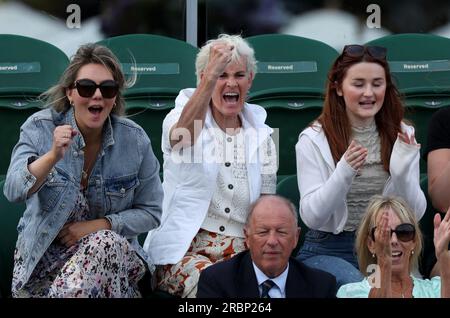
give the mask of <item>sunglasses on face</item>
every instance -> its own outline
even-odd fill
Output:
[[[403,242],[407,242],[413,240],[415,236],[415,229],[413,225],[408,223],[404,223],[399,225],[394,229],[390,229],[390,236],[392,237],[392,233],[396,233],[397,239]],[[376,226],[372,228],[371,233],[371,237],[374,242],[375,242],[375,229],[377,228]]]
[[[343,50],[343,53],[347,55],[348,56],[357,58],[362,56],[367,53],[369,55],[374,58],[384,60],[386,59],[387,50],[385,47],[377,46],[373,46],[353,45],[346,45]]]
[[[112,80],[108,80],[104,81],[97,85],[94,81],[87,79],[81,79],[74,82],[73,88],[74,87],[77,89],[78,93],[81,97],[89,98],[93,96],[98,87],[104,99],[105,98],[113,98],[118,94],[119,86],[116,81]]]

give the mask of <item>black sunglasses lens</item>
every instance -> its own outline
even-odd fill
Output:
[[[114,81],[105,81],[100,84],[99,87],[103,97],[106,98],[112,98],[116,96],[118,92],[118,86],[116,82]]]
[[[375,46],[369,46],[368,45],[367,50],[372,57],[380,59],[385,59],[386,57],[387,50],[385,47]]]
[[[395,231],[398,239],[401,241],[406,242],[413,240],[415,235],[415,229],[413,225],[411,224],[400,224],[396,229]]]
[[[364,53],[364,46],[358,45],[348,45],[344,47],[344,52],[348,55],[354,57],[358,57],[363,55]]]
[[[103,82],[98,85],[93,81],[87,79],[77,80],[75,85],[77,89],[78,93],[81,97],[89,98],[94,95],[97,88],[99,88],[103,97],[106,98],[112,98],[116,96],[118,92],[118,84],[112,80],[108,80]]]
[[[87,98],[87,97],[91,97],[94,95],[96,88],[96,83],[90,80],[80,80],[76,82],[76,86],[79,96]]]
[[[367,49],[367,53],[374,58],[380,59],[384,59],[386,58],[387,50],[385,47],[377,46],[367,46],[367,47],[360,45],[348,45],[344,47],[344,51],[348,56],[355,57],[360,57],[364,55]]]
[[[411,224],[405,223],[398,226],[397,226],[395,230],[391,230],[391,237],[393,232],[395,232],[398,240],[405,242],[407,242],[413,240],[415,236],[415,229],[413,225]],[[371,231],[371,237],[374,242],[375,242],[375,233],[376,227],[373,227]]]

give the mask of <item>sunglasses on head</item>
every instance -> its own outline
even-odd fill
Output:
[[[403,242],[407,242],[413,240],[415,236],[415,229],[413,225],[408,223],[404,223],[399,225],[394,229],[390,229],[390,236],[392,237],[392,233],[396,233],[397,239]],[[374,242],[375,242],[375,229],[377,228],[376,226],[372,228],[371,233],[371,237]]]
[[[98,87],[104,99],[105,98],[113,98],[118,94],[119,86],[116,81],[112,80],[108,80],[104,81],[99,84],[97,84],[93,81],[89,79],[81,79],[74,82],[73,88],[74,86],[77,90],[79,95],[86,98],[92,97],[95,93]]]
[[[377,46],[373,46],[353,45],[346,45],[343,50],[343,53],[347,55],[348,56],[358,58],[356,57],[361,57],[366,53],[372,57],[378,59],[386,59],[387,50],[385,47]]]

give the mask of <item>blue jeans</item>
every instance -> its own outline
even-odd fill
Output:
[[[354,252],[355,232],[342,232],[336,235],[335,234],[316,230],[309,230],[306,234],[304,243],[296,258],[301,261],[307,266],[325,271],[330,273],[336,277],[338,289],[341,285],[360,281],[364,278],[359,270],[356,256]]]

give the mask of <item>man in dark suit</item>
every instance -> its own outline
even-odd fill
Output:
[[[297,214],[295,208],[291,202],[282,197],[274,195],[264,195],[253,204],[250,210],[244,230],[247,245],[249,250],[241,253],[226,261],[214,264],[201,272],[198,286],[197,297],[202,298],[236,297],[289,298],[334,298],[336,294],[336,280],[332,275],[322,271],[310,268],[290,256],[298,241],[300,230],[297,226]]]

